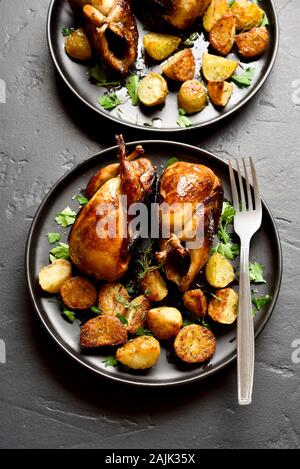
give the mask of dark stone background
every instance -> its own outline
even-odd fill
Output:
[[[224,447],[294,448],[299,446],[300,424],[299,394],[300,390],[300,364],[292,364],[292,342],[300,336],[300,314],[298,297],[300,281],[299,162],[299,132],[300,102],[293,102],[293,82],[300,78],[300,2],[296,0],[276,0],[281,26],[280,50],[274,71],[262,90],[243,111],[216,127],[207,130],[165,137],[177,139],[203,147],[224,158],[255,156],[262,192],[276,217],[282,240],[285,270],[280,298],[271,320],[257,342],[254,402],[250,408],[238,408],[236,396],[236,371],[234,365],[206,381],[180,388],[159,390],[127,387],[104,380],[79,367],[60,351],[40,325],[31,306],[26,289],[24,271],[24,248],[30,224],[42,198],[55,181],[74,165],[100,149],[112,145],[118,128],[87,110],[68,91],[57,76],[48,53],[45,34],[45,25],[48,0],[0,0],[0,77],[7,84],[7,104],[0,104],[0,202],[1,206],[0,307],[0,339],[5,340],[7,351],[7,363],[0,365],[0,447],[139,448],[201,448]],[[151,134],[122,129],[127,141],[155,137]]]

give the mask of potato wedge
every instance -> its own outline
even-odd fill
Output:
[[[95,287],[93,283],[87,279],[80,276],[70,278],[64,283],[61,288],[60,293],[63,303],[70,308],[75,309],[82,310],[87,309],[96,304],[97,296],[97,292]]]
[[[142,291],[145,295],[150,301],[161,301],[168,295],[168,291],[165,280],[163,278],[158,269],[152,271],[145,275],[140,281],[140,287]]]
[[[252,58],[262,54],[267,48],[269,43],[269,35],[268,28],[264,27],[259,27],[251,29],[250,31],[248,31],[240,34],[236,36],[235,41],[238,48],[238,51],[241,56],[245,58]]]
[[[92,51],[90,43],[87,36],[82,28],[79,28],[66,37],[65,44],[65,49],[67,53],[71,58],[82,61],[86,61],[92,59]]]
[[[205,271],[205,275],[207,280],[210,285],[216,288],[224,288],[234,280],[235,276],[234,269],[232,265],[229,260],[224,257],[219,253],[214,253],[209,259],[206,265]]]
[[[62,259],[56,259],[50,264],[41,268],[38,276],[40,287],[45,291],[49,293],[59,293],[60,290],[65,281],[66,281],[72,277],[71,264],[68,260]]]
[[[113,316],[107,315],[100,315],[94,318],[93,318],[88,321],[81,327],[80,332],[80,344],[82,348],[92,348],[96,347],[107,346],[120,345],[126,342],[128,340],[126,326],[121,323],[119,319]]]
[[[155,365],[159,357],[160,353],[160,345],[158,341],[153,337],[145,335],[134,339],[129,340],[127,343],[118,349],[116,354],[116,358],[119,362],[128,367],[134,369],[146,369],[150,368]]]
[[[235,38],[236,26],[235,28],[236,20],[234,15],[224,15],[217,20],[210,31],[209,36],[209,41],[212,47],[222,55],[227,56],[230,52],[233,46]]]
[[[103,315],[104,314],[116,316],[117,315],[126,316],[127,308],[129,304],[129,296],[124,286],[120,283],[116,282],[111,283],[106,283],[102,285],[99,291],[98,298],[98,305]]]
[[[216,347],[216,339],[213,333],[207,328],[196,324],[192,324],[182,328],[176,337],[174,343],[174,349],[177,356],[183,361],[189,363],[203,363],[210,359],[214,355]]]
[[[168,94],[168,89],[166,81],[159,73],[150,72],[140,81],[138,89],[138,96],[140,100],[145,106],[150,107],[162,104],[164,103]]]
[[[207,301],[205,295],[201,289],[195,289],[193,290],[187,291],[183,296],[183,302],[185,307],[194,314],[198,317],[203,318],[205,317],[207,310]]]
[[[209,81],[208,84],[208,92],[210,99],[215,106],[220,106],[225,107],[228,102],[232,94],[233,90],[233,84],[225,81]]]
[[[230,10],[231,14],[233,14],[236,18],[236,29],[246,31],[244,30],[249,30],[260,25],[263,19],[264,15],[264,11],[255,3],[251,2],[247,0],[236,0],[232,6]]]
[[[203,110],[208,103],[208,97],[207,90],[203,82],[193,79],[194,80],[189,80],[183,83],[179,91],[178,96],[178,101],[179,107],[184,109],[187,114],[191,114],[199,112]]]
[[[237,61],[221,57],[206,53],[203,53],[202,60],[202,71],[204,76],[207,81],[224,81],[230,78],[234,73],[239,63]]]
[[[193,53],[191,49],[184,49],[178,52],[167,61],[162,67],[162,72],[169,78],[176,81],[184,82],[193,78],[195,73],[195,61]]]
[[[127,329],[129,333],[134,334],[137,332],[138,328],[144,324],[147,314],[150,308],[150,303],[148,299],[143,295],[141,295],[136,298],[130,302],[128,309],[125,316],[128,322]]]
[[[181,38],[173,35],[164,34],[151,32],[152,33],[146,34],[143,38],[143,44],[145,49],[151,58],[155,60],[160,61],[165,60],[169,56],[176,50],[177,50],[181,42]]]
[[[210,4],[204,14],[203,19],[203,25],[206,31],[209,33],[216,22],[220,17],[229,13],[229,6],[227,0],[212,0]]]
[[[238,296],[236,292],[231,288],[225,288],[216,291],[215,296],[211,300],[208,307],[208,315],[215,321],[222,324],[232,324],[236,320],[238,312]]]
[[[147,324],[149,328],[155,337],[160,340],[167,340],[175,336],[179,331],[183,323],[182,316],[179,310],[175,308],[171,307],[162,306],[157,308],[150,309],[147,316]]]

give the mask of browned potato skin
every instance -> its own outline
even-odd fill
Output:
[[[198,317],[203,318],[205,317],[207,310],[207,301],[205,295],[201,289],[196,289],[186,292],[183,296],[183,302],[185,307],[194,314]]]
[[[88,39],[83,29],[79,27],[78,29],[66,37],[65,44],[65,48],[67,53],[71,58],[82,61],[86,61],[92,59],[92,50]]]
[[[113,316],[105,315],[100,315],[94,318],[93,318],[88,321],[81,327],[80,334],[80,344],[82,348],[91,348],[105,346],[120,345],[125,343],[128,339],[127,335],[127,331],[125,325],[121,323],[119,319]]]
[[[203,82],[193,79],[184,82],[181,87],[178,94],[178,101],[179,107],[184,109],[188,114],[196,113],[202,111],[208,103],[208,99],[207,90]]]
[[[143,292],[148,299],[155,302],[161,301],[167,296],[168,292],[167,286],[165,281],[161,275],[158,269],[152,271],[145,275],[140,281],[140,287]]]
[[[150,303],[148,299],[143,295],[141,295],[136,298],[130,302],[127,312],[125,316],[128,322],[127,329],[130,334],[135,334],[140,326],[143,326],[148,312],[150,308]]]
[[[259,27],[251,29],[250,31],[248,31],[240,34],[236,36],[235,41],[237,45],[239,54],[245,58],[252,58],[262,54],[267,48],[269,43],[269,33],[267,27]]]
[[[149,328],[155,337],[160,340],[167,340],[172,337],[176,336],[182,326],[182,317],[180,311],[175,308],[171,307],[166,307],[162,306],[157,308],[150,309],[147,316],[147,324]]]
[[[223,289],[217,290],[215,294],[216,298],[213,297],[210,302],[208,308],[208,315],[216,322],[223,324],[232,324],[236,320],[237,314],[238,300],[238,296],[235,291],[231,288],[225,288]],[[236,308],[229,318],[228,315],[224,315],[224,310],[228,307],[227,303],[230,296],[236,301]]]
[[[183,361],[187,363],[203,363],[210,359],[214,355],[216,347],[216,339],[213,333],[208,329],[202,326],[196,324],[192,324],[182,328],[176,337],[174,343],[174,349],[177,356]]]
[[[98,305],[102,313],[115,316],[118,314],[125,316],[126,312],[127,312],[126,303],[129,302],[129,296],[124,286],[120,283],[114,282],[112,283],[106,283],[102,285],[99,291],[98,300]],[[122,296],[122,302],[120,300]]]
[[[149,336],[142,336],[130,340],[123,346],[118,349],[116,355],[116,359],[123,364],[133,369],[146,369],[150,368],[155,365],[159,357],[160,353],[160,345],[158,341],[153,337]]]
[[[184,82],[193,78],[195,73],[195,61],[193,53],[190,49],[185,49],[180,51],[170,58],[162,67],[162,72],[169,78],[176,81]]]
[[[82,310],[87,309],[94,305],[96,301],[97,297],[97,292],[95,287],[92,282],[81,276],[76,276],[78,277],[73,277],[65,282],[62,286],[60,293],[63,303],[70,308]]]
[[[224,107],[228,102],[232,94],[233,90],[233,84],[225,81],[209,81],[208,84],[208,93],[211,100],[214,105]]]
[[[211,30],[209,36],[209,41],[212,47],[221,54],[225,56],[229,54],[233,46],[235,38],[236,26],[236,18],[232,15],[224,15],[216,21]]]
[[[249,30],[260,25],[262,21],[264,15],[264,11],[256,4],[247,0],[236,0],[231,8],[231,12],[236,18],[236,26],[237,30]]]

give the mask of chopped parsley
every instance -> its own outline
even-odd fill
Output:
[[[75,33],[75,29],[72,27],[63,27],[62,29],[62,33],[64,37],[66,37],[73,33],[74,31]]]
[[[240,250],[239,244],[233,243],[230,235],[228,231],[228,225],[232,223],[234,216],[236,212],[233,206],[228,202],[224,202],[223,204],[219,230],[218,231],[218,243],[216,247],[212,251],[213,253],[218,252],[225,257],[232,260],[239,254]]]
[[[192,126],[191,125],[191,122],[189,118],[186,116],[186,112],[183,108],[179,108],[177,122],[178,125],[183,128]]]
[[[272,297],[270,295],[266,295],[264,296],[256,297],[252,297],[252,303],[253,303],[255,307],[253,310],[253,315],[255,316],[258,311],[259,311],[267,304],[272,300]]]
[[[166,168],[177,162],[178,162],[178,158],[177,157],[173,157],[169,159],[168,158],[168,162],[167,160],[165,167],[166,165]]]
[[[117,364],[117,360],[115,356],[111,355],[111,356],[106,357],[106,359],[101,362],[105,364],[105,367],[110,366],[111,366],[115,367]]]
[[[51,244],[53,244],[59,241],[60,241],[61,237],[60,233],[53,232],[49,232],[47,235],[48,239],[48,242]]]
[[[110,78],[109,77],[106,71],[97,64],[93,67],[89,69],[89,76],[95,80],[96,82],[97,80],[97,86],[115,86],[120,84],[122,82],[119,80],[114,80]]]
[[[80,194],[78,196],[77,194],[74,198],[81,206],[86,205],[88,203],[88,199]]]
[[[69,245],[65,243],[61,242],[59,242],[57,246],[53,248],[50,252],[50,258],[51,262],[56,259],[69,259]]]
[[[263,265],[257,262],[253,262],[255,263],[250,263],[249,269],[250,281],[254,283],[266,283],[266,281],[263,277],[263,273],[264,267]]]
[[[127,319],[122,315],[119,313],[115,316],[120,320],[121,323],[127,325],[128,323]]]
[[[138,336],[142,336],[146,335],[149,336],[153,336],[152,332],[151,331],[147,329],[142,326],[138,326],[140,327],[137,329],[136,335]]]
[[[239,87],[241,88],[250,86],[252,82],[255,72],[255,68],[253,67],[248,67],[244,72],[244,73],[237,75],[233,75],[231,78],[234,83]]]
[[[197,32],[192,32],[194,33],[191,33],[189,37],[183,42],[184,46],[188,47],[192,47],[194,45],[194,41],[196,41],[197,40],[199,35],[198,34]]]
[[[62,212],[58,213],[56,217],[55,218],[56,223],[64,228],[74,224],[76,216],[76,212],[74,212],[68,205]]]
[[[128,91],[131,100],[131,104],[134,106],[138,105],[139,100],[138,95],[139,77],[135,74],[131,74],[133,75],[130,75],[125,86]]]
[[[62,314],[64,317],[68,319],[68,321],[72,323],[76,318],[75,312],[74,311],[66,310],[68,309],[63,309]]]
[[[105,110],[111,110],[115,108],[122,103],[118,96],[114,92],[110,92],[100,97],[97,101]]]
[[[92,312],[99,315],[100,313],[101,315],[102,311],[100,307],[96,306],[93,306],[90,308],[91,312]]]

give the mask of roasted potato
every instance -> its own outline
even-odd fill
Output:
[[[207,328],[196,324],[192,324],[182,328],[177,335],[174,342],[174,349],[177,356],[186,363],[202,363],[207,361],[214,355],[216,347],[216,339],[213,333]]]
[[[145,106],[150,107],[162,104],[164,103],[168,94],[168,89],[166,81],[159,73],[150,72],[140,81],[138,89],[138,96],[140,100]]]
[[[179,46],[181,42],[181,38],[173,35],[163,34],[151,32],[151,33],[147,34],[143,37],[143,41],[144,47],[150,57],[157,61],[161,61],[165,59],[173,53]]]
[[[168,295],[168,291],[165,280],[163,278],[158,269],[156,269],[143,276],[140,281],[140,287],[142,291],[145,295],[150,301],[161,301]]]
[[[106,283],[101,286],[98,297],[98,305],[102,313],[115,316],[118,314],[124,316],[126,315],[127,309],[129,302],[129,296],[125,288],[121,283],[114,282],[112,283]]]
[[[71,264],[68,260],[62,259],[56,259],[50,264],[41,268],[38,276],[40,287],[45,291],[49,293],[59,293],[60,290],[65,281],[71,278],[72,274],[71,268]]]
[[[160,340],[165,340],[169,339],[177,334],[182,326],[183,322],[181,313],[178,309],[171,307],[163,306],[155,308],[149,310],[147,317],[147,324],[149,328],[155,337]]]
[[[187,291],[183,296],[183,302],[185,307],[195,315],[198,317],[203,318],[205,317],[207,310],[207,301],[205,295],[201,289],[195,289],[193,290]]]
[[[107,315],[100,315],[94,318],[93,318],[88,321],[81,327],[80,332],[80,344],[82,348],[92,348],[96,347],[107,346],[120,345],[125,343],[128,340],[126,326],[117,318],[113,316]]]
[[[82,28],[78,28],[78,29],[66,37],[65,44],[65,49],[67,53],[71,58],[82,61],[86,61],[92,59],[92,50],[87,36]]]
[[[128,367],[134,369],[145,369],[150,368],[155,365],[159,357],[160,353],[160,345],[158,341],[153,337],[144,335],[140,337],[130,340],[124,345],[118,349],[116,354],[116,358],[119,362]]]
[[[127,329],[130,334],[135,334],[140,326],[143,326],[145,320],[148,312],[150,308],[150,303],[148,299],[144,295],[140,295],[129,303],[128,309],[125,316],[128,322]]]
[[[220,17],[229,13],[229,6],[227,0],[212,0],[210,4],[204,14],[203,19],[203,25],[206,31],[209,33],[216,22]]]
[[[210,99],[215,106],[220,106],[225,107],[228,102],[232,94],[233,90],[233,84],[225,81],[209,81],[208,84],[208,92]]]
[[[189,80],[183,83],[179,91],[178,96],[178,101],[179,107],[184,109],[187,114],[190,114],[202,111],[207,104],[208,100],[207,90],[204,84],[198,80],[192,79],[194,80]]]
[[[230,52],[233,46],[235,38],[236,26],[235,28],[236,20],[233,15],[224,15],[217,20],[210,31],[209,36],[209,41],[212,47],[222,55],[227,56]]]
[[[235,276],[234,269],[232,265],[229,260],[224,257],[219,253],[214,253],[209,259],[206,265],[205,271],[205,275],[207,280],[210,285],[216,288],[223,288],[230,284],[234,280]]]
[[[269,43],[269,33],[266,27],[265,26],[254,28],[249,31],[241,33],[235,37],[235,41],[237,45],[239,54],[243,57],[249,59],[257,56],[262,54],[267,48]]]
[[[238,296],[236,292],[231,288],[225,288],[216,291],[215,295],[209,303],[208,310],[208,315],[215,321],[222,324],[232,324],[236,320],[238,311]]]
[[[202,60],[202,71],[204,76],[207,81],[224,81],[228,79],[232,76],[236,69],[239,63],[237,61],[217,56],[207,53],[203,53]]]
[[[169,78],[176,81],[183,82],[190,80],[194,77],[195,71],[195,61],[193,53],[191,49],[183,49],[170,58],[162,67],[162,72]]]
[[[96,303],[97,297],[97,292],[95,287],[93,283],[87,279],[78,275],[77,277],[73,277],[68,280],[64,282],[61,288],[60,293],[63,303],[70,308],[75,309],[81,310],[88,309]]]
[[[236,18],[236,26],[237,30],[249,30],[255,27],[260,25],[263,19],[264,15],[264,11],[255,3],[251,2],[247,0],[236,0],[232,6],[230,10],[231,14],[233,14]]]

